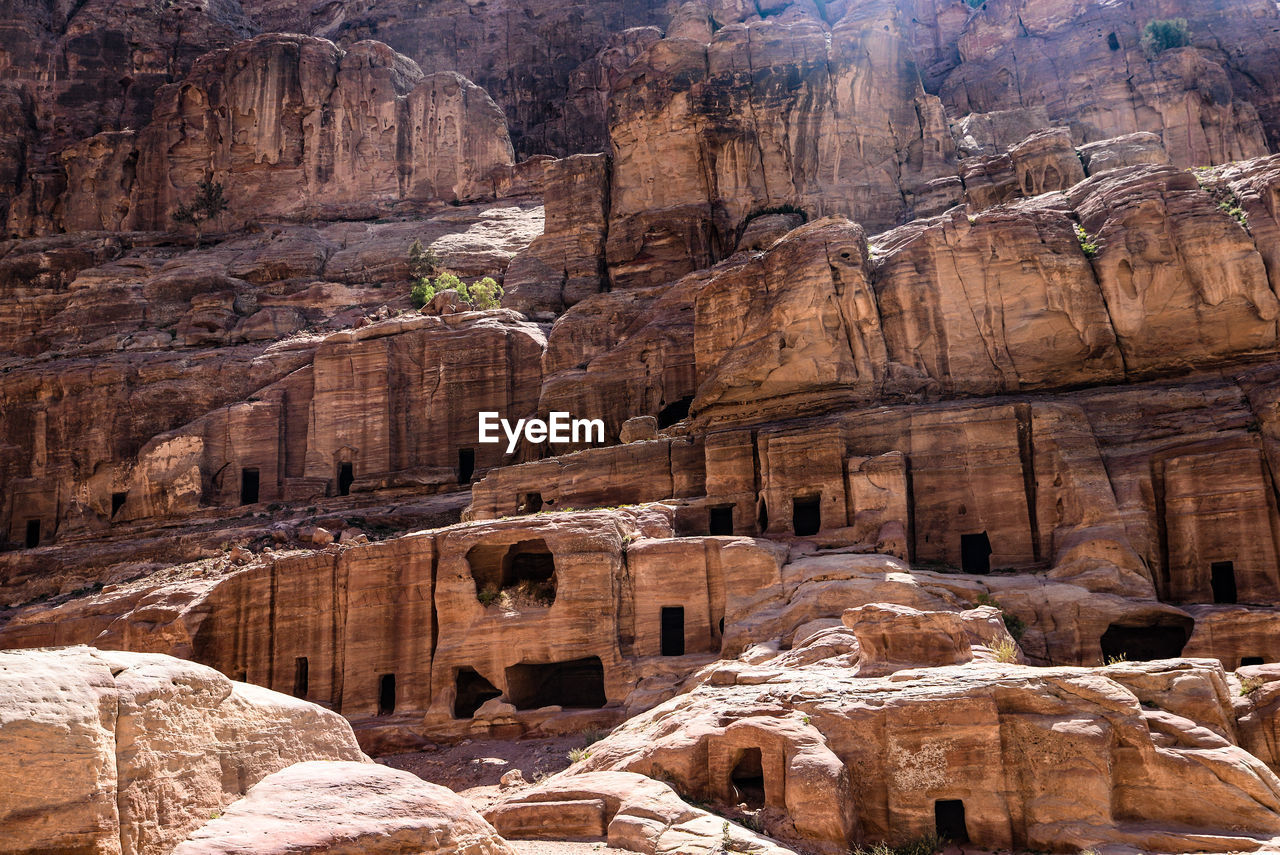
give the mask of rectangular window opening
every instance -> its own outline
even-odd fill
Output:
[[[246,468],[241,470],[241,480],[240,505],[256,504],[259,500],[259,470],[255,468]]]
[[[660,647],[662,656],[682,656],[685,652],[685,607],[662,607],[660,616],[661,638]]]

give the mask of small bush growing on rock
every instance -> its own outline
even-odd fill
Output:
[[[498,308],[504,292],[502,286],[491,277],[485,277],[469,286],[466,301],[479,310],[485,310]]]
[[[420,309],[434,298],[436,293],[434,287],[430,281],[426,279],[421,279],[412,286],[410,294],[410,299],[413,306]]]
[[[498,601],[500,597],[500,593],[496,588],[488,587],[477,592],[477,598],[482,605],[487,607]]]
[[[415,280],[420,280],[428,278],[437,271],[440,265],[440,260],[436,253],[430,248],[424,248],[420,240],[415,239],[408,249],[408,260],[411,277]]]
[[[1097,255],[1098,249],[1097,245],[1092,238],[1079,224],[1075,224],[1074,230],[1081,249],[1086,257],[1092,259]]]
[[[591,755],[591,751],[587,748],[573,748],[568,753],[568,758],[571,763],[577,763],[588,759]]]
[[[203,180],[198,183],[196,196],[188,203],[180,204],[170,215],[174,222],[193,226],[196,233],[196,247],[200,246],[203,227],[206,222],[219,216],[227,209],[228,204],[224,196],[224,189],[222,183],[209,180]]]
[[[897,846],[891,846],[883,842],[874,844],[869,847],[858,846],[850,850],[850,855],[934,855],[943,849],[945,843],[935,834],[929,834]]]
[[[1144,28],[1140,43],[1143,50],[1148,58],[1153,58],[1166,50],[1190,45],[1191,41],[1188,24],[1185,18],[1153,20],[1148,22]]]
[[[1010,664],[1016,663],[1018,650],[1016,643],[1010,640],[1002,640],[995,645],[992,649],[997,661],[1001,663]]]
[[[1239,693],[1242,696],[1246,696],[1259,689],[1267,682],[1264,678],[1255,676],[1244,678],[1241,682]]]

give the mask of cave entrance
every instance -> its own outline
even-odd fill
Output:
[[[471,448],[459,448],[458,453],[457,478],[457,483],[461,485],[469,484],[474,473],[475,465],[475,451]]]
[[[379,679],[378,716],[390,715],[394,712],[396,705],[396,678],[394,674],[384,674]]]
[[[719,536],[732,535],[734,527],[734,505],[721,505],[708,508],[708,528],[710,535]]]
[[[963,573],[978,574],[986,574],[990,572],[990,557],[992,550],[987,532],[983,531],[979,533],[961,534],[961,569]]]
[[[300,698],[305,698],[309,690],[309,662],[307,657],[297,657],[295,660],[295,672],[292,692],[293,696]]]
[[[505,594],[511,605],[550,606],[556,600],[557,580],[554,556],[542,538],[518,541],[514,544],[476,545],[468,551],[467,558],[480,602],[487,606]]]
[[[454,717],[458,719],[472,718],[477,710],[487,701],[501,696],[501,692],[489,681],[471,667],[458,668],[455,679]]]
[[[352,462],[340,462],[337,478],[337,483],[338,495],[342,496],[346,496],[350,494],[351,487],[355,479],[354,472],[354,467]]]
[[[38,519],[30,519],[26,521],[25,530],[25,547],[29,549],[37,547],[39,545],[41,537],[41,521]]]
[[[658,428],[661,429],[669,427],[684,419],[688,416],[693,397],[687,396],[667,405],[661,409],[657,417]]]
[[[662,656],[682,656],[685,652],[685,607],[662,607],[660,617],[661,637],[660,650]]]
[[[1167,618],[1161,623],[1149,625],[1131,625],[1111,624],[1100,639],[1104,660],[1124,659],[1130,661],[1145,661],[1180,657],[1195,622],[1189,618],[1179,623]]]
[[[1260,656],[1247,656],[1240,659],[1240,667],[1255,665],[1260,665],[1264,664],[1264,657]]]
[[[114,517],[124,505],[127,500],[127,492],[113,492],[111,496],[111,516]]]
[[[757,810],[765,806],[765,786],[761,748],[753,747],[744,750],[739,758],[730,775],[730,781],[737,803],[745,803],[750,810]]]
[[[530,492],[517,495],[517,513],[524,514],[529,514],[536,513],[542,509],[543,505],[543,500],[540,492]]]
[[[1233,604],[1238,602],[1236,577],[1232,560],[1211,563],[1211,588],[1213,596],[1213,602],[1219,604]]]
[[[964,844],[970,842],[966,821],[964,804],[962,800],[957,799],[935,800],[934,810],[935,816],[935,829],[938,837],[953,843]]]
[[[821,527],[820,504],[820,496],[810,496],[793,498],[793,530],[796,536],[809,536],[817,534]]]
[[[245,505],[257,503],[259,499],[259,487],[260,481],[259,470],[255,468],[243,468],[241,472],[240,504]]]
[[[1118,51],[1121,46],[1116,33],[1112,32],[1108,34],[1107,39],[1108,46],[1111,51]]]
[[[506,668],[507,697],[520,711],[556,705],[563,708],[592,709],[603,707],[606,703],[603,666],[599,657],[589,657],[574,660],[551,663],[523,663]]]
[[[757,516],[758,531],[761,533],[768,531],[769,519],[767,504],[765,500],[761,499],[759,503],[758,515]]]

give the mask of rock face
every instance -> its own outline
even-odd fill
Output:
[[[1267,0],[1084,2],[610,0],[583,6],[542,0],[113,4],[0,4],[0,203],[10,236],[0,251],[0,647],[97,646],[1,656],[0,851],[169,853],[323,851],[513,852],[501,837],[604,840],[638,853],[846,852],[938,834],[967,849],[1190,852],[1274,849],[1280,839],[1280,344],[1280,12]],[[453,796],[362,759],[438,743],[561,735],[616,727],[550,781],[509,769],[488,825]],[[604,436],[481,441],[480,412],[515,422],[556,413],[602,422]],[[193,234],[171,217],[207,181],[221,184],[230,208]],[[1188,45],[1141,45],[1148,22],[1186,18]],[[503,285],[501,304],[480,309],[479,279]]]
[[[609,125],[614,162],[607,256],[614,285],[627,287],[664,282],[730,254],[739,229],[752,214],[787,204],[815,216],[841,212],[874,230],[899,223],[910,213],[933,213],[959,196],[950,137],[940,104],[920,87],[900,18],[889,3],[857,4],[827,32],[821,21],[796,9],[780,20],[717,21],[727,25],[715,31],[677,30],[648,49],[615,85]]]
[[[594,748],[590,757],[566,774],[561,790],[582,770],[584,784],[602,770],[625,770],[676,782],[681,791],[725,804],[746,801],[772,834],[837,851],[864,837],[904,842],[934,831],[938,804],[946,804],[947,828],[987,848],[1033,848],[1123,845],[1150,851],[1197,851],[1210,840],[1250,847],[1280,831],[1280,778],[1238,744],[1227,680],[1215,664],[1190,661],[1117,666],[1097,672],[987,664],[920,670],[910,680],[856,679],[818,662],[801,669],[729,663],[707,675],[702,686],[628,722]],[[1178,823],[1186,836],[1163,831],[1162,823]]]
[[[649,855],[665,852],[711,853],[727,843],[736,851],[764,855],[782,855],[793,851],[735,824],[727,827],[720,818],[686,803],[668,786],[640,775],[621,772],[598,772],[550,779],[529,793],[505,800],[486,814],[502,833],[512,839],[562,838],[567,836],[606,837],[611,847]]]
[[[926,73],[951,115],[1043,107],[1051,123],[1068,125],[1076,141],[1089,142],[1141,131],[1159,134],[1174,163],[1181,166],[1219,164],[1260,155],[1276,142],[1276,104],[1271,61],[1278,47],[1272,27],[1279,13],[1268,3],[1243,0],[1211,4],[1145,2],[1121,9],[1082,1],[1056,5],[1010,0],[983,6],[971,17],[954,43],[956,52]],[[1143,29],[1149,21],[1181,17],[1188,21],[1192,46],[1167,50],[1151,58],[1139,46]]]
[[[444,72],[425,77],[412,61],[377,42],[360,42],[344,52],[323,39],[269,34],[202,58],[183,82],[159,91],[151,124],[140,134],[135,197],[130,222],[136,228],[164,228],[172,207],[194,194],[198,181],[211,179],[225,184],[232,224],[249,219],[329,216],[383,210],[405,201],[466,199],[493,193],[486,175],[513,160],[502,115],[483,90],[458,75]]]
[[[268,776],[249,789],[248,793],[173,850],[174,855],[267,855],[271,853],[398,853],[408,851],[436,855],[510,855],[514,852],[462,797],[445,788],[424,782],[410,773],[371,764],[344,762],[301,762]]]
[[[162,656],[71,648],[59,650],[0,652],[0,742],[4,749],[0,769],[0,849],[7,852],[112,852],[157,855],[170,852],[190,832],[265,777],[296,762],[308,760],[364,760],[349,726],[341,717],[313,705],[254,686],[234,683],[207,667]]]
[[[263,31],[299,32],[327,38],[346,46],[365,39],[376,39],[413,58],[426,72],[453,71],[479,83],[501,105],[510,124],[519,157],[541,154],[563,155],[604,149],[605,98],[610,80],[634,53],[632,29],[663,25],[670,19],[670,3],[627,0],[564,3],[530,0],[480,6],[460,0],[424,5],[408,2],[379,3],[343,2],[315,8],[277,0],[252,0],[243,4],[245,12]]]

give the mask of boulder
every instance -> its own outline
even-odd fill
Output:
[[[426,782],[411,773],[373,764],[316,761],[297,763],[262,779],[239,799],[173,849],[173,855],[282,855],[298,853],[328,853],[332,855],[376,855],[411,852],[421,855],[514,855],[514,851],[465,799],[444,787]]]
[[[339,715],[309,703],[262,688],[232,681],[208,667],[162,655],[115,652],[76,647],[0,653],[0,852],[118,852],[127,855],[163,855],[267,775],[304,760],[365,761],[349,725]]]

